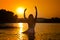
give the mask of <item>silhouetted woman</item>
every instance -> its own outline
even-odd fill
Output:
[[[35,6],[36,14],[35,19],[31,13],[28,18],[26,18],[25,13],[27,9],[24,10],[24,18],[27,19],[28,27],[29,27],[27,31],[26,30],[27,34],[28,32],[29,40],[34,40],[35,36],[34,38],[35,31],[34,30],[36,22],[37,16],[37,8]]]

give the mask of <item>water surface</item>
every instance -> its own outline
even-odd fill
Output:
[[[59,40],[60,40],[60,23],[36,23],[35,27],[34,31],[35,29],[35,35],[33,36],[35,36],[34,40],[56,40],[54,39]],[[11,24],[2,24],[6,26],[7,25],[12,27],[13,26],[15,27],[11,28],[3,28],[1,29],[0,27],[0,40],[29,40],[28,34],[21,33],[27,30],[29,29],[27,28],[29,28],[27,23],[20,23],[22,24],[18,23],[15,23]]]

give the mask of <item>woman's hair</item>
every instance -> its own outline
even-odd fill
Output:
[[[34,19],[33,15],[31,13],[28,18],[30,19]]]

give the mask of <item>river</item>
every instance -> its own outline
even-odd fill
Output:
[[[34,40],[60,40],[60,23],[36,23],[35,27],[34,31],[35,29],[35,35],[33,36],[35,36]],[[15,26],[12,28],[0,28],[0,40],[29,40],[28,34],[21,33],[28,30],[28,28],[29,28],[27,23],[9,23],[11,24],[7,23],[9,24],[2,24],[6,26],[8,25],[9,26]]]

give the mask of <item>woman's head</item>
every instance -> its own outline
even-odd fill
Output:
[[[31,13],[28,18],[30,19],[34,19],[33,15]]]

